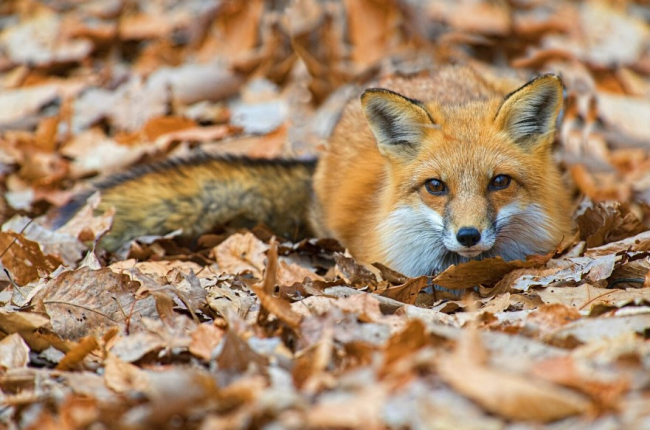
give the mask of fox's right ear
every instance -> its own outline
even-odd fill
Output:
[[[390,158],[408,159],[414,157],[419,151],[420,145],[428,127],[432,127],[434,123],[427,110],[420,102],[408,98],[389,90],[377,88],[366,89],[361,98],[364,114],[376,139],[380,153]]]

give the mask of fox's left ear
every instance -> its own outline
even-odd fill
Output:
[[[532,149],[537,145],[550,142],[554,131],[557,118],[562,108],[563,100],[563,86],[561,80],[557,75],[547,74],[533,80],[507,96],[500,107],[495,118],[497,126],[503,130],[518,144],[527,149]]]
[[[376,139],[380,153],[386,157],[408,160],[416,156],[427,129],[433,127],[434,123],[427,110],[421,103],[386,89],[376,88],[366,89],[361,97],[361,101],[365,117]]]

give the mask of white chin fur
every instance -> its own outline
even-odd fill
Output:
[[[558,244],[553,240],[557,235],[556,227],[539,206],[533,204],[521,210],[518,204],[512,204],[502,209],[497,217],[497,231],[486,231],[480,243],[469,249],[458,244],[454,237],[445,232],[443,218],[430,208],[423,204],[416,208],[405,206],[395,209],[380,225],[378,231],[384,253],[383,260],[389,267],[411,277],[438,273],[451,265],[466,262],[476,258],[480,259],[499,256],[507,261],[518,260],[525,260],[528,255],[546,253]]]
[[[466,251],[453,251],[462,256],[468,258],[473,258],[479,255],[483,252],[485,251],[481,250],[468,250]]]

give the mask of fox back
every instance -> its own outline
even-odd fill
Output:
[[[553,158],[552,147],[556,122],[562,106],[563,86],[556,75],[544,75],[516,89],[503,82],[488,82],[470,68],[449,67],[427,77],[386,79],[376,88],[366,90],[361,99],[348,105],[319,163],[314,180],[317,203],[313,212],[316,232],[339,239],[357,258],[370,263],[379,261],[409,276],[428,275],[444,270],[450,265],[475,259],[499,256],[506,260],[525,259],[527,255],[551,252],[571,230],[570,197]]]

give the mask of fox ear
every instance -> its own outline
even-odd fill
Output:
[[[527,149],[531,149],[540,144],[550,142],[555,130],[555,125],[563,103],[563,86],[560,78],[552,74],[547,74],[533,80],[506,96],[496,115],[495,120],[498,126],[507,133],[518,144]]]
[[[418,153],[421,141],[426,132],[426,128],[434,125],[433,121],[425,107],[419,102],[385,89],[373,88],[366,90],[361,97],[361,101],[365,116],[376,139],[380,153],[385,156],[396,156],[400,158],[409,158],[414,156]]]

